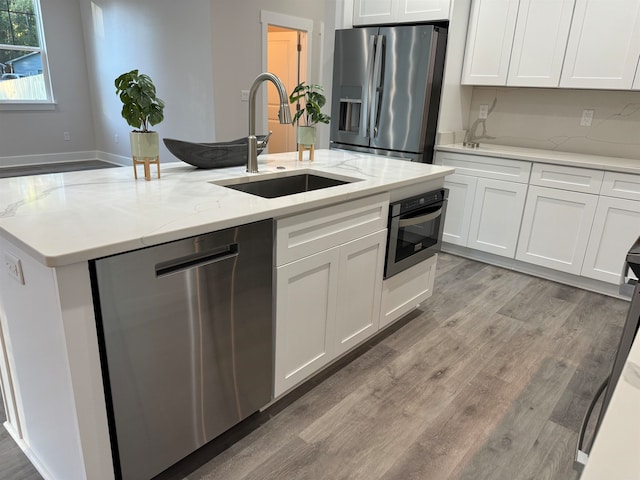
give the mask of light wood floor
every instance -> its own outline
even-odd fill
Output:
[[[162,475],[157,479],[218,480],[360,479],[481,480],[577,480],[578,474],[571,469],[580,420],[601,380],[608,374],[629,303],[442,253],[439,260],[434,296],[390,335],[368,343],[364,352],[344,367],[311,382],[300,391],[235,428]],[[6,475],[4,468],[8,442],[0,436],[0,479],[39,478]],[[14,464],[20,454],[8,452]]]

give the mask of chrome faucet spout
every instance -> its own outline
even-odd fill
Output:
[[[289,102],[287,93],[283,83],[275,74],[265,72],[258,75],[251,86],[249,93],[249,120],[248,149],[247,166],[246,171],[250,173],[258,173],[257,150],[257,140],[255,134],[256,112],[256,99],[258,87],[265,81],[271,81],[277,89],[280,102],[280,107],[278,115],[281,124],[287,124],[291,123],[291,113],[289,107]]]

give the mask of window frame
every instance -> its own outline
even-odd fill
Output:
[[[43,80],[47,99],[38,99],[30,100],[26,99],[14,100],[0,100],[0,110],[48,110],[55,109],[55,104],[52,87],[50,79],[48,59],[40,0],[32,0],[34,12],[36,22],[39,45],[38,47],[7,44],[0,44],[0,50],[5,50],[35,52],[39,53],[41,57]]]

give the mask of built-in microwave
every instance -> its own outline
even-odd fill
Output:
[[[447,203],[448,190],[443,188],[390,204],[389,213],[387,250],[384,278],[390,277],[430,257],[440,250]]]

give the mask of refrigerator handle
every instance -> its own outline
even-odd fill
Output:
[[[378,133],[379,119],[379,101],[382,94],[382,87],[381,83],[382,75],[382,64],[385,45],[385,39],[384,35],[377,35],[375,58],[373,70],[373,77],[371,85],[372,93],[369,127],[370,131],[370,136],[373,138],[377,137]]]
[[[368,52],[371,52],[367,60],[366,73],[366,82],[364,90],[362,105],[362,121],[360,123],[360,135],[364,137],[369,137],[369,121],[368,121],[372,95],[372,86],[374,70],[374,63],[376,39],[376,35],[369,35]]]

